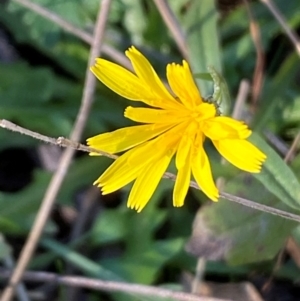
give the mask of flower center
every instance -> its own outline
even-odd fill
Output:
[[[195,121],[200,122],[206,119],[209,119],[215,117],[217,112],[216,113],[216,108],[214,104],[204,102],[197,106],[195,110],[191,113],[191,116]]]

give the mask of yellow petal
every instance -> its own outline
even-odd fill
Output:
[[[183,205],[189,186],[191,175],[191,158],[192,144],[194,141],[197,129],[197,123],[190,123],[185,129],[182,137],[179,143],[177,151],[176,156],[175,164],[178,171],[173,192],[173,204],[175,207],[179,207]]]
[[[141,171],[145,166],[156,162],[165,156],[170,156],[175,152],[179,137],[176,133],[181,130],[186,125],[179,125],[154,139],[144,143],[130,150],[121,156],[93,183],[102,188],[103,195],[114,191],[126,185],[136,178],[137,178]]]
[[[188,159],[191,150],[192,144],[193,143],[195,138],[196,132],[198,130],[197,123],[193,122],[183,129],[182,136],[179,143],[178,148],[176,155],[176,157],[175,164],[177,169],[181,169],[186,163],[187,157]]]
[[[251,130],[249,130],[247,125],[242,122],[229,117],[222,116],[218,116],[213,118],[208,119],[203,122],[202,130],[206,136],[212,140],[229,139],[244,139],[248,138],[251,134]]]
[[[146,168],[141,171],[141,173],[136,180],[134,184],[130,193],[127,206],[130,208],[135,209],[139,212],[144,208],[153,194],[159,182],[167,168],[174,153],[170,154],[166,154],[155,162],[152,162],[146,166]]]
[[[161,124],[142,125],[123,128],[112,132],[106,133],[101,134],[87,139],[87,144],[93,148],[101,150],[110,153],[117,153],[126,150],[142,143],[159,135],[174,126],[174,124],[165,123]]]
[[[135,108],[131,106],[127,107],[124,113],[124,116],[132,120],[137,122],[148,123],[178,123],[187,119],[189,114],[191,113],[187,111],[185,113],[184,108],[183,106],[181,111],[175,110],[166,110],[146,108]]]
[[[103,187],[104,190],[108,190],[107,186],[111,187],[110,188],[111,192],[116,190],[126,185],[135,179],[139,173],[139,171],[144,165],[131,165],[127,164],[128,158],[129,156],[134,155],[132,154],[138,150],[136,148],[127,152],[115,160],[106,170],[93,184],[99,187]],[[111,186],[117,186],[112,190]]]
[[[260,150],[247,140],[233,139],[223,139],[225,140],[213,141],[213,143],[221,155],[228,161],[232,164],[241,169],[250,172],[256,173],[260,172],[262,163],[266,160],[266,155],[260,151]]]
[[[126,185],[135,179],[139,175],[141,170],[158,156],[164,152],[164,149],[153,153],[154,144],[158,142],[154,140],[137,147],[127,152],[114,161],[114,163],[93,183],[99,187],[102,187],[103,194],[107,194],[117,190],[122,187]]]
[[[125,52],[126,56],[130,59],[134,69],[136,73],[139,78],[146,86],[150,87],[150,90],[154,98],[161,100],[161,107],[165,108],[177,106],[177,102],[174,98],[169,92],[163,84],[152,66],[149,62],[135,47],[131,47]]]
[[[217,187],[216,187],[212,176],[210,164],[207,156],[204,150],[202,145],[198,146],[198,150],[195,150],[195,151],[192,158],[192,173],[197,183],[201,189],[210,199],[214,201],[218,201],[219,193]]]
[[[90,68],[97,78],[105,85],[119,95],[128,99],[138,101],[144,101],[144,99],[146,103],[149,103],[145,100],[149,98],[149,90],[147,86],[135,75],[129,71],[122,67],[118,65],[103,59],[98,58],[95,65]]]
[[[173,203],[174,207],[179,207],[183,206],[185,198],[186,197],[190,182],[191,176],[191,151],[189,148],[189,151],[186,157],[185,163],[178,171],[177,175],[173,192]]]
[[[112,181],[102,187],[101,190],[102,194],[105,195],[109,194],[116,191],[125,186],[136,179],[139,173],[140,167],[142,166],[137,166],[137,169],[128,169],[128,172],[123,175],[125,176],[121,177],[121,176],[116,177],[115,181]],[[98,186],[99,187],[101,187],[100,183]]]
[[[186,61],[183,61],[183,65],[173,63],[167,65],[167,76],[169,84],[173,92],[178,96],[180,100],[187,108],[191,109],[203,102],[202,101],[202,98],[198,89],[195,83],[188,64]]]

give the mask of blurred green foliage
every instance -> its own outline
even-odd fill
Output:
[[[67,244],[58,238],[59,226],[55,220],[51,220],[48,224],[42,244],[46,251],[36,256],[31,263],[32,267],[45,270],[53,264],[59,272],[57,262],[70,263],[82,274],[109,280],[118,280],[148,284],[179,283],[178,279],[182,270],[194,272],[196,267],[196,258],[185,252],[185,245],[191,235],[194,217],[214,238],[222,237],[229,241],[229,247],[223,255],[227,262],[211,262],[206,266],[209,275],[222,274],[243,277],[257,269],[256,262],[268,261],[264,273],[271,273],[275,257],[290,235],[300,242],[300,231],[296,223],[222,200],[218,204],[203,205],[207,200],[199,191],[191,190],[182,209],[172,208],[170,195],[173,184],[170,180],[162,180],[161,185],[144,211],[139,214],[126,208],[127,189],[114,197],[122,204],[109,207],[107,202],[92,221],[90,227],[77,241]],[[4,28],[17,52],[18,58],[11,62],[0,62],[0,117],[42,134],[56,137],[69,135],[80,105],[90,46],[65,32],[60,27],[12,1],[0,7],[0,25]],[[262,4],[258,1],[251,4],[251,10],[259,25],[266,58],[266,68],[262,94],[254,109],[250,99],[244,112],[254,111],[251,126],[257,133],[253,141],[269,155],[264,171],[255,177],[249,176],[226,164],[222,164],[210,144],[206,146],[211,158],[215,178],[221,175],[224,179],[224,191],[291,212],[300,213],[299,155],[289,168],[262,138],[268,129],[283,143],[289,145],[299,131],[300,115],[299,57],[295,55],[293,48],[282,32],[279,24]],[[244,5],[238,5],[225,12],[218,9],[213,1],[168,1],[186,34],[192,69],[196,73],[205,73],[209,64],[223,75],[228,85],[233,103],[242,79],[252,80],[256,59],[255,48],[249,32],[249,19]],[[124,52],[128,46],[133,44],[147,55],[161,76],[165,78],[165,65],[169,62],[180,62],[182,58],[154,3],[149,1],[119,0],[113,2],[107,26],[106,43]],[[0,192],[0,230],[6,237],[25,239],[33,222],[41,201],[51,177],[51,173],[37,166],[31,183],[21,190],[13,193]],[[132,124],[122,116],[124,109],[129,103],[98,83],[96,97],[82,140],[96,134]],[[78,209],[75,199],[80,191],[88,188],[110,163],[109,159],[84,155],[74,160],[57,200],[58,205]],[[80,28],[92,33],[99,1],[93,0],[85,1],[35,0],[40,4]],[[0,151],[13,147],[36,148],[41,142],[0,129]],[[300,14],[296,12],[299,5],[297,0],[289,1],[277,0],[276,3],[293,28],[300,30]],[[276,276],[296,280],[300,273],[293,261],[283,264]],[[204,97],[212,94],[214,85],[210,82],[197,79]],[[84,246],[86,255],[80,255],[75,249]],[[115,300],[127,300],[128,296],[118,295]],[[7,247],[1,242],[1,248],[7,253]],[[197,234],[190,239],[202,240]],[[240,265],[231,268],[230,264]]]

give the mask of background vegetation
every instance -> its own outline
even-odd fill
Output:
[[[128,188],[104,197],[91,184],[113,160],[105,157],[92,157],[77,151],[58,193],[54,198],[55,202],[34,256],[30,258],[28,270],[49,272],[155,286],[148,296],[140,297],[135,293],[102,293],[93,288],[86,289],[57,285],[50,281],[42,284],[29,284],[19,299],[28,296],[34,300],[161,300],[150,295],[161,286],[172,289],[196,293],[207,284],[203,279],[228,285],[248,281],[255,285],[265,300],[298,300],[300,272],[300,230],[298,222],[221,199],[219,203],[212,203],[198,190],[191,188],[183,208],[172,208],[171,193],[174,182],[164,178],[151,201],[140,215],[126,208]],[[195,73],[207,72],[207,66],[213,65],[225,77],[231,96],[231,104],[225,101],[221,104],[223,111],[247,122],[254,131],[253,141],[268,154],[268,160],[262,173],[254,177],[224,163],[209,143],[205,146],[212,161],[214,176],[219,182],[222,191],[271,207],[299,215],[300,203],[300,158],[298,151],[300,112],[300,48],[296,31],[300,32],[299,1],[274,0],[288,27],[293,29],[296,41],[292,42],[264,1],[205,1],[191,0],[159,1],[113,0],[108,11],[101,56],[113,60],[130,46],[134,45],[148,57],[161,77],[165,79],[165,65],[170,62],[180,62],[186,55]],[[15,0],[0,4],[0,118],[9,120],[23,127],[50,137],[69,137],[79,110],[84,89],[94,26],[102,0],[83,1],[39,0],[32,1],[46,10],[47,17],[36,12],[30,1]],[[2,283],[4,289],[7,276],[5,272],[17,260],[31,230],[52,177],[59,166],[63,149],[43,143],[28,136],[0,129],[0,231],[2,235],[0,250]],[[87,137],[133,124],[123,117],[124,110],[129,104],[98,82],[96,86],[95,98],[80,140],[84,144]],[[245,297],[237,296],[233,287],[229,286],[229,294],[223,296],[220,288],[214,297],[245,301]],[[197,79],[204,97],[213,93],[212,82]],[[161,15],[169,12],[173,18],[175,29],[170,29]],[[67,24],[49,20],[49,16],[60,16]],[[187,300],[175,294],[167,300]],[[127,64],[122,56],[118,63]],[[72,26],[73,33],[67,28],[68,23]]]

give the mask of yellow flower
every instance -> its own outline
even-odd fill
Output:
[[[167,65],[167,77],[172,93],[164,85],[147,59],[136,48],[132,47],[126,53],[134,68],[135,74],[118,65],[103,59],[99,58],[91,70],[102,83],[118,94],[130,100],[143,102],[153,108],[145,108],[127,107],[124,114],[127,118],[144,124],[125,128],[95,136],[86,140],[90,147],[110,153],[116,153],[128,150],[115,161],[94,183],[101,188],[103,194],[107,194],[117,190],[135,180],[128,199],[128,207],[133,208],[140,212],[150,199],[172,158],[176,153],[175,162],[178,172],[173,192],[173,205],[178,207],[183,205],[192,175],[203,192],[213,201],[218,201],[219,193],[214,182],[209,161],[203,146],[204,141],[207,136],[222,156],[234,165],[241,169],[249,172],[258,173],[267,156],[247,140],[251,132],[244,123],[225,116],[218,116],[215,104],[207,102],[203,99],[193,79],[188,63],[184,60],[182,65],[173,63]]]

